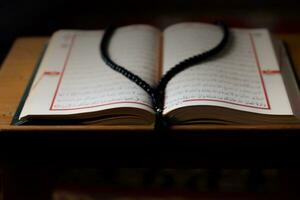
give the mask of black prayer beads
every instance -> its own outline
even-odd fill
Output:
[[[216,55],[223,50],[226,45],[228,41],[229,35],[229,31],[226,25],[220,22],[215,23],[220,26],[223,32],[223,37],[217,45],[211,49],[207,51],[183,60],[170,69],[161,79],[158,85],[154,88],[152,87],[138,76],[127,70],[126,68],[119,65],[112,60],[109,55],[108,50],[110,40],[113,34],[116,29],[114,26],[110,26],[105,32],[101,41],[100,47],[100,51],[103,61],[110,67],[114,70],[120,73],[132,81],[139,86],[144,90],[151,96],[152,102],[153,107],[156,113],[155,129],[161,131],[166,128],[167,128],[168,124],[167,119],[163,116],[164,100],[164,96],[166,87],[168,83],[175,75],[188,68],[195,65],[205,61],[210,58]]]

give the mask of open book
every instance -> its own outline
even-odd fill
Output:
[[[172,124],[217,123],[267,124],[272,123],[298,123],[299,91],[289,63],[281,44],[274,44],[267,29],[230,29],[230,38],[229,43],[224,51],[216,57],[200,64],[189,68],[174,77],[168,84],[165,95],[164,113]],[[45,53],[38,67],[25,102],[17,119],[23,121],[32,121],[36,120],[49,121],[55,120],[61,122],[68,120],[87,123],[118,124],[150,124],[154,122],[155,114],[152,107],[151,99],[146,92],[134,83],[110,68],[102,61],[99,50],[99,45],[104,31],[60,30],[52,36]],[[149,25],[133,25],[118,28],[112,37],[109,47],[109,54],[115,62],[136,74],[152,86],[155,86],[162,75],[181,60],[210,49],[216,45],[222,39],[222,31],[218,26],[201,23],[179,23],[166,28],[163,32]]]

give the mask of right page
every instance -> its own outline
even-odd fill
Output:
[[[188,106],[215,106],[253,113],[276,115],[293,115],[292,111],[282,78],[277,60],[268,31],[265,29],[231,29],[229,43],[222,53],[206,61],[191,67],[177,75],[170,81],[166,89],[165,106],[164,114],[168,114],[171,111]],[[164,31],[163,56],[163,74],[176,64],[189,57],[206,51],[212,48],[218,44],[222,38],[222,31],[218,26],[200,23],[181,23],[169,27]]]

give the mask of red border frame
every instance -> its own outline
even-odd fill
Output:
[[[263,77],[262,78],[262,73],[261,66],[259,61],[255,44],[252,34],[253,33],[249,33],[249,37],[251,42],[252,50],[253,53],[255,58],[256,64],[258,69],[261,82],[265,98],[267,105],[267,107],[261,107],[248,105],[237,103],[232,102],[223,100],[213,99],[206,99],[202,98],[196,99],[191,99],[185,100],[182,102],[200,101],[210,101],[227,103],[235,105],[247,107],[252,108],[256,108],[266,110],[270,110],[271,107],[270,106],[269,100],[266,89]]]
[[[63,78],[64,73],[70,58],[71,52],[73,48],[75,42],[76,36],[76,34],[74,34],[71,39],[71,42],[68,50],[67,55],[65,59],[63,67],[58,83],[52,100],[51,105],[49,110],[54,111],[74,110],[84,109],[97,107],[110,105],[117,104],[122,104],[126,103],[137,104],[146,106],[150,108],[152,108],[151,105],[146,104],[142,102],[134,101],[119,101],[102,104],[100,104],[89,106],[80,107],[68,108],[63,108],[57,109],[53,108],[58,92]]]
[[[258,68],[261,81],[265,97],[267,105],[267,108],[265,109],[269,109],[271,108],[270,105],[269,100],[266,89],[264,81],[262,74],[261,66],[259,61],[256,48],[255,43],[253,38],[252,33],[249,33],[250,41],[251,39],[252,49],[255,57],[256,63]]]
[[[98,104],[90,106],[79,107],[75,108],[66,108],[56,109],[52,109],[53,111],[68,110],[73,110],[86,109],[91,108],[104,106],[118,104],[127,104],[125,103],[137,104],[146,106],[150,108],[153,108],[149,105],[141,102],[133,101],[115,101],[117,102],[112,102],[108,103]]]
[[[129,101],[120,101],[109,103],[90,106],[70,108],[66,108],[56,109],[53,108],[56,97],[58,93],[66,67],[70,58],[71,52],[73,48],[76,37],[76,35],[73,35],[71,39],[71,44],[68,50],[67,54],[62,71],[61,75],[59,79],[57,87],[55,91],[54,96],[51,103],[50,110],[74,110],[90,108],[103,106],[117,104],[131,103],[136,104],[144,105],[149,107],[152,108],[150,105],[142,103],[143,102]],[[270,109],[270,105],[269,100],[266,89],[263,77],[262,78],[262,73],[261,66],[259,61],[255,44],[252,34],[253,33],[249,33],[249,37],[251,42],[252,50],[255,58],[256,64],[258,69],[261,82],[267,105],[267,108],[254,106],[246,105],[223,100],[213,99],[200,99],[202,98],[196,99],[191,99],[185,100],[182,102],[199,101],[211,101],[227,103],[246,107],[262,109]]]

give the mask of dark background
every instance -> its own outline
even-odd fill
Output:
[[[58,29],[102,29],[112,23],[124,24],[139,23],[148,23],[161,28],[174,23],[184,21],[198,21],[211,22],[215,20],[222,20],[231,26],[246,27],[266,27],[274,33],[300,33],[300,0],[201,0],[122,0],[95,1],[87,0],[68,0],[64,1],[54,0],[31,0],[27,1],[15,0],[0,0],[0,66],[16,37],[33,36],[49,36]],[[8,191],[9,195],[22,197],[26,199],[25,195],[34,196],[40,195],[47,196],[52,187],[56,186],[56,179],[64,178],[65,182],[70,180],[89,181],[99,178],[102,174],[98,170],[90,171],[66,169],[66,173],[45,168],[34,167],[29,169],[9,168],[4,183],[9,186],[2,186],[13,188]],[[277,191],[279,187],[285,194],[291,190],[298,194],[300,175],[299,170],[273,169],[266,173],[255,169],[244,169],[250,175],[245,178],[245,172],[241,170],[227,174],[219,170],[204,169],[211,171],[212,176],[207,178],[207,187],[204,191],[222,190],[222,186],[217,186],[217,180],[223,177],[233,181],[228,184],[235,184],[239,191]],[[109,177],[99,184],[106,185],[114,179]],[[105,169],[105,174],[114,174],[117,170]],[[167,169],[158,173],[170,173]],[[273,151],[270,155],[277,156]],[[20,161],[26,163],[26,158]],[[15,150],[18,154],[20,148]],[[44,155],[45,160],[49,158]],[[152,169],[146,170],[151,172]]]
[[[149,23],[162,28],[170,24],[182,21],[201,21],[210,22],[219,19],[223,20],[231,26],[248,27],[266,27],[275,32],[286,32],[291,33],[300,32],[300,1],[292,0],[191,0],[125,0],[121,1],[117,0],[100,1],[82,0],[68,0],[64,1],[54,0],[31,0],[27,1],[15,0],[0,0],[0,63],[2,62],[15,38],[25,36],[30,36],[51,35],[56,29],[103,29],[107,24],[114,23],[124,24],[137,23]]]

